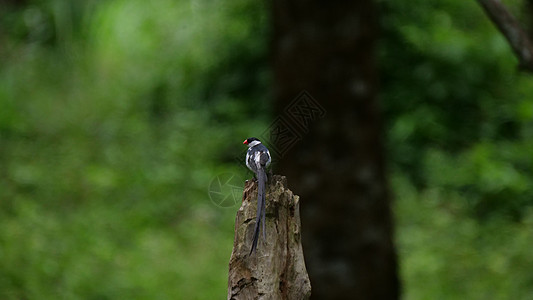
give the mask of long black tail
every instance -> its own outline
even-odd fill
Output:
[[[252,247],[250,253],[251,254],[256,250],[259,237],[259,233],[261,221],[262,217],[263,229],[263,236],[266,241],[265,220],[265,188],[267,179],[266,174],[264,168],[259,168],[257,174],[258,184],[257,211],[256,218],[256,222],[254,230]]]

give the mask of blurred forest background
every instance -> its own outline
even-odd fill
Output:
[[[183,1],[160,0],[155,2],[135,0],[90,1],[37,0],[31,1],[3,1],[0,5],[0,299],[194,299],[220,299],[226,296],[228,262],[232,247],[235,210],[239,206],[222,207],[208,198],[208,183],[220,173],[232,173],[244,178],[250,175],[233,159],[242,153],[242,139],[264,132],[271,119],[269,53],[269,8],[264,1],[239,0],[222,3],[201,0]],[[533,88],[533,78],[517,70],[517,61],[506,42],[475,1],[451,0],[380,0],[379,4],[381,29],[379,47],[380,99],[384,115],[389,178],[394,196],[396,244],[404,299],[533,299]],[[531,24],[525,1],[505,1],[524,24]]]

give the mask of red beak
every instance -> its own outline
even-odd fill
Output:
[[[247,140],[244,140],[243,144],[248,144]]]

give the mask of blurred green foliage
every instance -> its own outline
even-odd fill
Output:
[[[234,157],[242,152],[242,139],[265,127],[268,75],[266,61],[266,8],[247,0],[215,5],[207,1],[90,1],[84,2],[59,1],[32,1],[24,6],[2,6],[0,93],[0,299],[117,299],[221,299],[226,293],[228,260],[232,249],[234,210],[217,207],[208,197],[208,183],[222,171],[244,175],[244,169],[234,162]],[[254,121],[247,117],[255,107],[265,112]]]
[[[524,207],[533,205],[533,189],[528,186],[533,178],[533,121],[533,86],[530,76],[518,73],[516,61],[503,37],[499,35],[475,2],[464,2],[448,0],[411,2],[408,8],[396,1],[384,1],[385,15],[383,19],[385,34],[381,49],[382,75],[384,79],[383,94],[386,118],[390,129],[388,143],[393,162],[412,179],[414,184],[420,188],[439,186],[448,190],[460,190],[469,202],[471,213],[481,218],[504,217],[520,221]]]
[[[518,72],[517,62],[508,45],[475,1],[435,0],[396,1],[382,0],[382,39],[379,47],[382,83],[382,99],[387,127],[387,145],[394,192],[401,274],[406,299],[533,299],[533,260],[529,252],[533,245],[533,84],[531,76]],[[506,2],[516,14],[524,10],[525,1]],[[533,16],[519,15],[522,19]]]
[[[258,1],[240,0],[215,4],[204,0],[151,2],[136,0],[89,1],[35,0],[19,5],[0,4],[0,279],[0,299],[219,299],[225,297],[228,261],[232,246],[235,208],[222,208],[209,201],[208,183],[222,173],[247,174],[234,158],[242,153],[241,140],[264,131],[269,117],[268,26],[267,7]],[[382,37],[378,48],[390,175],[395,197],[396,233],[406,299],[529,299],[533,293],[533,260],[528,253],[533,245],[533,84],[530,77],[516,71],[516,60],[504,40],[473,1],[448,0],[380,1]],[[522,3],[513,1],[515,13]]]

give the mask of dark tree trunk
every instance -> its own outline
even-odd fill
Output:
[[[275,105],[279,118],[271,126],[269,139],[279,159],[274,167],[275,171],[286,175],[296,193],[301,194],[302,230],[304,252],[313,289],[312,299],[396,299],[400,296],[388,190],[384,170],[380,113],[377,97],[377,75],[375,59],[375,44],[377,37],[377,15],[373,0],[348,1],[316,1],[274,0],[273,5],[273,62],[275,81]],[[300,94],[305,89],[308,93]]]
[[[533,40],[533,0],[527,0],[524,4],[524,9],[526,16],[525,15],[526,20],[526,24],[527,28],[525,29],[527,32],[530,40]]]

